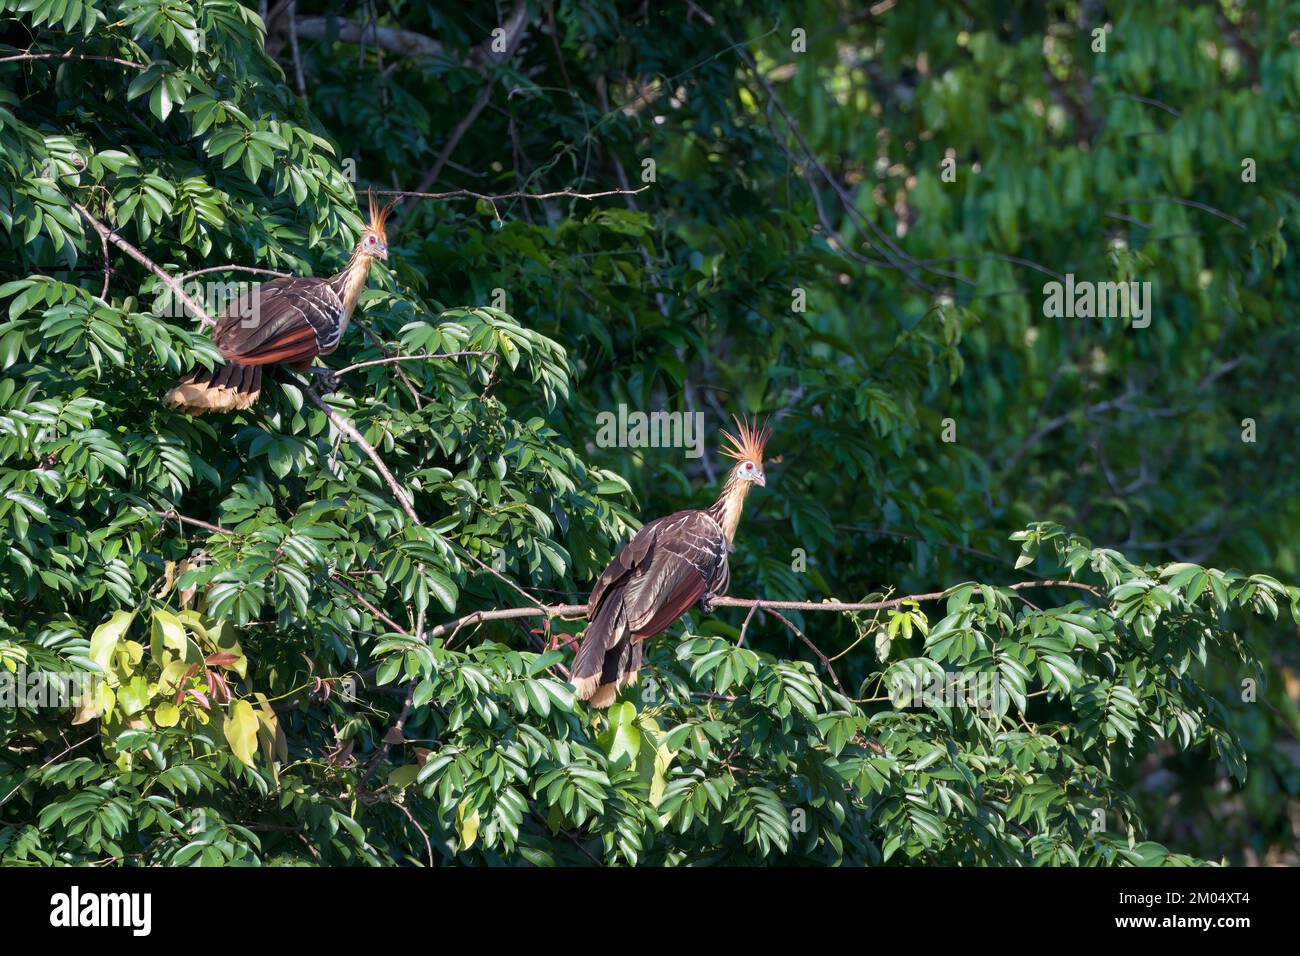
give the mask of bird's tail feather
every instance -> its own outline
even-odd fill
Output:
[[[600,684],[589,701],[593,707],[607,707],[612,704],[620,690],[633,684],[637,678],[643,657],[644,641],[629,635],[619,646],[606,654]]]
[[[606,595],[595,617],[590,623],[570,671],[570,681],[574,684],[577,698],[590,700],[593,707],[608,707],[616,697],[618,690],[634,682],[641,663],[643,651],[642,644],[628,632],[622,591]]]
[[[247,409],[256,402],[260,394],[262,371],[261,365],[241,365],[237,363],[227,363],[210,372],[200,367],[187,375],[165,396],[164,401],[168,406],[193,416],[198,416],[211,412],[227,412]]]

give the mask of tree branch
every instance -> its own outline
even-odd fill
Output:
[[[361,448],[374,464],[408,518],[414,525],[423,526],[409,496],[373,447],[348,419],[340,415],[321,398],[312,385],[303,382],[305,393],[326,415],[335,428]],[[545,606],[517,584],[484,562],[462,546],[455,545],[457,550],[481,569],[495,576],[541,609]]]
[[[392,628],[394,632],[407,636],[411,636],[408,631],[373,605],[367,598],[345,581],[336,573],[331,575],[331,580],[365,607],[375,617]]]
[[[133,245],[120,237],[92,215],[79,203],[71,202],[72,207],[92,226],[102,239],[112,243],[157,276],[199,320],[202,326],[215,325],[215,321],[208,315],[204,308],[186,293],[180,283]]]
[[[376,333],[370,328],[369,324],[354,315],[353,322],[359,326],[368,340],[374,345],[387,357],[392,358],[396,357],[396,353],[392,351]],[[395,368],[397,375],[406,386],[418,410],[423,407],[423,400],[421,394],[399,364]]]
[[[227,534],[232,532],[220,526],[180,514],[174,509],[164,511],[158,509],[154,513],[165,520],[172,520],[204,529],[214,533]]]
[[[422,524],[415,511],[410,497],[394,476],[375,449],[360,433],[352,422],[340,415],[324,401],[311,384],[303,383],[305,393],[326,415],[333,426],[355,444],[359,446],[375,465],[381,476],[392,492],[402,509],[413,524],[418,525]]]
[[[28,783],[36,777],[41,772],[65,756],[89,742],[99,738],[99,733],[94,733],[89,736],[69,746],[61,752],[47,761],[23,779],[0,800],[0,808],[6,803]]]
[[[263,268],[243,266],[234,264],[221,265],[203,268],[180,276],[177,281],[183,282],[201,275],[226,271],[236,271],[273,276],[279,278],[294,278],[293,274]]]
[[[342,42],[355,44],[365,42],[379,49],[405,56],[439,57],[444,55],[444,47],[438,40],[409,30],[379,26],[373,23],[360,23],[350,19],[322,16],[305,16],[295,18],[294,23],[298,36],[305,40],[325,40],[330,38],[331,25],[334,30],[334,38]]]
[[[810,648],[821,661],[841,694],[847,695],[830,661],[820,649],[796,626],[788,618],[776,611],[768,608],[774,616],[780,620]],[[760,606],[756,603],[755,607]]]
[[[1133,204],[1145,204],[1172,203],[1206,212],[1230,223],[1242,231],[1248,231],[1247,225],[1244,221],[1217,208],[1198,201],[1184,199],[1177,197],[1139,197],[1123,199],[1118,201],[1120,205]]]
[[[487,351],[458,351],[447,353],[435,353],[419,355],[405,355],[391,356],[381,359],[369,360],[352,364],[340,370],[336,374],[341,376],[362,368],[411,361],[442,359],[471,356],[487,357],[495,354]]]
[[[544,193],[515,192],[500,194],[485,194],[466,189],[460,189],[436,193],[416,190],[376,190],[374,195],[438,200],[460,198],[470,198],[491,202],[520,199],[527,200],[547,200],[561,198],[570,198],[582,200],[591,200],[613,196],[633,196],[647,190],[651,187],[647,185],[636,189],[613,189],[588,193],[578,192],[570,188]]]
[[[77,54],[70,51],[63,53],[51,53],[35,54],[29,53],[0,57],[0,63],[28,60],[72,60],[109,62],[135,69],[142,70],[147,69],[148,64],[142,64],[127,60],[109,56]]]
[[[898,608],[907,602],[928,602],[941,600],[948,596],[948,590],[908,595],[882,601],[850,603],[835,601],[794,601],[728,597],[714,597],[712,603],[714,607],[731,607],[773,611],[782,610],[794,610],[845,613]],[[424,636],[426,640],[437,638],[468,624],[525,617],[537,617],[571,619],[586,618],[587,604],[558,604],[533,607],[502,608],[476,611],[449,622],[435,626]],[[1062,587],[1082,590],[1104,599],[1104,594],[1096,587],[1087,583],[1061,579],[1049,579],[1013,583],[1005,587],[1016,591],[1033,588]]]

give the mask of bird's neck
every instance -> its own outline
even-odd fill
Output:
[[[361,293],[366,285],[373,258],[358,246],[354,251],[345,269],[335,277],[340,284],[339,292],[343,307],[341,323],[345,329]]]
[[[725,534],[729,544],[734,541],[734,537],[741,515],[745,498],[752,483],[741,478],[737,470],[733,469],[717,501],[707,511],[721,527]]]

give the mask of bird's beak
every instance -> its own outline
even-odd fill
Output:
[[[388,251],[386,247],[380,247],[376,252],[376,257],[386,262],[389,258]]]
[[[761,471],[757,471],[755,479],[756,483],[761,487],[765,487],[765,474]]]

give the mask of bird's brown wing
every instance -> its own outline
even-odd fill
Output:
[[[588,609],[589,619],[595,619],[604,598],[615,593],[625,605],[627,622],[632,633],[643,638],[659,633],[680,617],[707,591],[713,591],[727,579],[726,538],[715,521],[702,511],[684,511],[647,523],[622,550],[598,580],[589,599]]]
[[[610,706],[618,690],[634,681],[642,659],[641,642],[665,630],[706,593],[726,586],[728,542],[719,524],[704,511],[683,511],[646,524],[600,576],[588,603],[589,624],[570,671],[577,695],[598,707]]]
[[[594,619],[602,599],[612,586],[630,574],[638,567],[644,563],[653,545],[658,526],[666,519],[660,518],[645,524],[623,548],[598,579],[589,597],[588,608],[588,619]]]
[[[722,530],[714,520],[702,511],[683,511],[661,520],[658,524],[650,553],[626,588],[625,599],[629,628],[636,637],[644,639],[659,634],[683,615],[707,592],[712,593],[726,577],[727,542]]]
[[[218,319],[212,339],[225,360],[245,365],[257,365],[278,363],[295,364],[308,362],[322,351],[322,343],[330,340],[332,332],[340,326],[343,304],[330,280],[321,278],[283,278],[260,284],[244,294]]]

